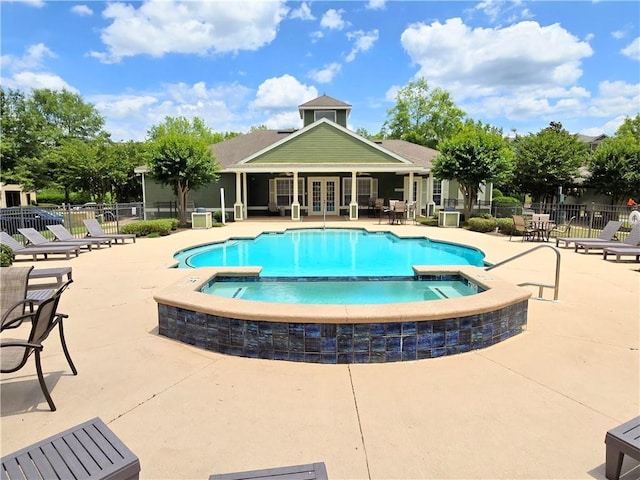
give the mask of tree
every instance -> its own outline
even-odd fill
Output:
[[[595,188],[597,192],[609,195],[614,203],[618,203],[629,198],[640,199],[640,113],[634,118],[627,118],[617,131],[615,137],[604,139],[595,151],[589,163],[590,176],[588,183],[591,187]]]
[[[217,179],[218,166],[212,153],[210,146],[221,139],[222,135],[213,133],[204,124],[202,120],[196,117],[191,122],[183,117],[166,117],[164,123],[152,127],[149,132],[149,140],[150,168],[152,177],[164,184],[172,187],[177,198],[177,206],[180,224],[184,226],[187,222],[186,213],[188,194],[190,190],[195,190]]]
[[[511,172],[512,164],[512,153],[505,140],[500,129],[471,120],[467,120],[459,131],[449,139],[440,143],[440,154],[435,158],[432,171],[435,177],[446,180],[455,180],[458,184],[460,190],[464,197],[464,210],[465,218],[469,218],[481,184],[501,180]]]
[[[513,145],[515,156],[514,172],[517,172],[513,180],[514,185],[522,193],[531,194],[533,202],[544,202],[553,198],[558,191],[559,187],[572,184],[579,173],[579,168],[586,163],[588,151],[587,145],[579,141],[576,135],[571,134],[558,122],[551,122],[549,126],[537,133],[524,136],[516,136]]]
[[[429,91],[428,82],[424,78],[410,82],[396,93],[396,106],[387,111],[388,118],[383,125],[383,132],[386,138],[405,140],[417,144],[437,149],[440,143],[450,137],[461,127],[465,112],[456,106],[449,93],[439,88]]]
[[[65,201],[69,202],[69,192],[77,187],[79,171],[88,159],[85,155],[92,150],[87,150],[83,144],[101,138],[108,138],[108,134],[103,130],[104,120],[93,105],[85,103],[80,95],[64,90],[36,89],[28,96],[21,92],[9,90],[0,92],[3,136],[1,142],[3,169],[3,177],[23,184],[29,188],[59,187],[65,190]]]

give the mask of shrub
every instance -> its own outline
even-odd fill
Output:
[[[0,244],[0,267],[10,267],[14,261],[15,257],[11,248],[5,245]]]
[[[136,234],[136,236],[151,236],[151,234],[157,234],[153,236],[160,236],[169,235],[171,230],[177,229],[178,219],[157,219],[155,220],[138,221],[123,226],[121,229],[122,233],[132,234]]]
[[[470,230],[485,233],[495,231],[497,224],[495,217],[490,219],[479,217],[472,217],[467,221],[467,225]]]
[[[500,218],[496,219],[499,232],[508,235],[518,235],[518,232],[516,232],[515,226],[512,218]]]
[[[438,224],[438,219],[433,217],[427,218],[426,218],[421,217],[416,219],[417,222],[422,225],[427,226],[437,226]]]
[[[221,211],[217,210],[213,212],[213,216],[214,222],[219,223],[223,222],[222,221],[222,216]],[[229,221],[230,217],[230,214],[227,212],[225,212],[225,221]]]
[[[494,204],[498,206],[504,206],[502,205],[508,206],[516,204],[520,204],[523,202],[519,199],[514,197],[503,196],[496,199],[494,200]]]

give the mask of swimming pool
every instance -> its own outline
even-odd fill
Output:
[[[220,276],[208,283],[201,291],[208,294],[240,299],[272,303],[287,303],[325,305],[330,304],[349,305],[401,303],[456,298],[475,294],[483,290],[479,286],[460,276],[444,279],[425,279],[417,277],[386,279],[367,279],[351,278],[347,280],[330,279],[319,277],[306,277],[294,279],[266,277],[251,277],[243,279]]]
[[[191,268],[229,266],[238,267],[259,266],[263,269],[260,275],[270,277],[301,277],[324,276],[342,277],[413,276],[412,265],[467,265],[484,266],[484,253],[472,247],[430,240],[424,237],[401,238],[390,232],[372,232],[361,229],[290,229],[283,232],[267,232],[250,239],[233,238],[223,242],[193,247],[179,251],[174,257],[181,268]]]
[[[520,333],[526,328],[529,291],[502,281],[484,270],[484,255],[480,250],[462,245],[431,241],[424,237],[402,238],[390,232],[371,232],[360,229],[296,229],[261,234],[254,239],[231,238],[226,241],[184,249],[174,255],[179,267],[191,269],[189,275],[169,288],[153,295],[158,307],[158,330],[161,335],[222,354],[245,357],[329,364],[391,362],[417,360],[461,353],[491,346]],[[393,303],[377,303],[380,293],[368,294],[370,300],[363,304],[353,300],[343,304],[336,304],[334,299],[346,290],[358,290],[366,283],[394,281],[402,277],[404,283],[426,280],[435,284],[439,282],[462,281],[478,292],[471,295],[449,296],[431,301],[408,299],[397,300],[395,291],[386,292]],[[341,282],[332,286],[334,300],[329,303],[301,303],[285,299],[283,293],[273,294],[278,302],[268,302],[242,298],[236,285],[225,295],[203,293],[218,281],[267,282],[290,284],[312,279],[319,282]]]

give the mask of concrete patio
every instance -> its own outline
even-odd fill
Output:
[[[297,224],[277,218],[232,223],[223,228],[188,231],[87,252],[72,260],[18,261],[14,265],[72,266],[74,282],[62,298],[62,310],[71,316],[65,323],[67,341],[79,375],[71,375],[55,332],[45,345],[43,363],[44,375],[58,410],[50,413],[39,386],[32,362],[18,373],[2,375],[0,398],[2,455],[12,452],[98,415],[141,460],[141,479],[207,479],[209,474],[324,461],[331,479],[604,479],[605,432],[640,413],[640,264],[604,261],[599,253],[585,255],[562,248],[560,302],[551,302],[552,292],[547,289],[544,300],[529,300],[528,329],[522,334],[486,349],[436,359],[386,364],[356,365],[320,365],[229,357],[179,343],[157,335],[157,309],[152,295],[190,273],[171,267],[175,250],[228,237],[254,235],[265,229],[322,226],[309,220]],[[460,229],[402,225],[378,225],[377,220],[365,219],[356,223],[330,222],[326,226],[357,226],[472,245],[484,251],[492,264],[538,245],[502,236],[475,233]],[[545,247],[491,272],[509,282],[553,281],[555,255]],[[640,478],[639,463],[625,459],[622,479]],[[537,297],[537,287],[526,287]]]

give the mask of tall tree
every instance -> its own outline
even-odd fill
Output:
[[[430,90],[426,80],[422,78],[409,83],[399,90],[396,96],[396,105],[386,112],[388,117],[383,126],[383,132],[386,138],[400,139],[435,149],[439,148],[439,144],[450,137],[461,127],[465,112],[454,104],[449,93],[442,89],[438,88]]]
[[[219,168],[212,153],[210,146],[223,138],[221,134],[215,134],[205,126],[203,121],[197,117],[190,121],[183,117],[166,117],[164,123],[152,127],[148,133],[149,138],[150,168],[152,177],[164,184],[172,187],[177,198],[177,207],[180,224],[184,226],[187,222],[186,209],[189,192],[204,186],[218,178],[217,172]]]
[[[537,133],[524,136],[517,136],[512,144],[515,155],[515,175],[513,179],[513,183],[521,193],[530,194],[534,202],[544,202],[552,199],[557,194],[559,187],[574,183],[574,179],[578,176],[580,167],[586,163],[588,152],[587,145],[579,141],[576,135],[571,134],[558,122],[551,122],[549,126]]]
[[[588,184],[596,189],[597,193],[603,193],[610,196],[613,204],[632,198],[640,202],[640,113],[633,118],[627,118],[617,131],[614,137],[605,139],[598,146],[590,160],[589,165],[590,175]]]
[[[469,218],[480,187],[484,183],[500,181],[510,174],[512,167],[512,153],[505,140],[500,129],[471,120],[467,120],[459,131],[450,138],[440,143],[440,154],[434,159],[433,172],[434,176],[440,179],[456,181],[464,198],[464,210],[465,218]]]

